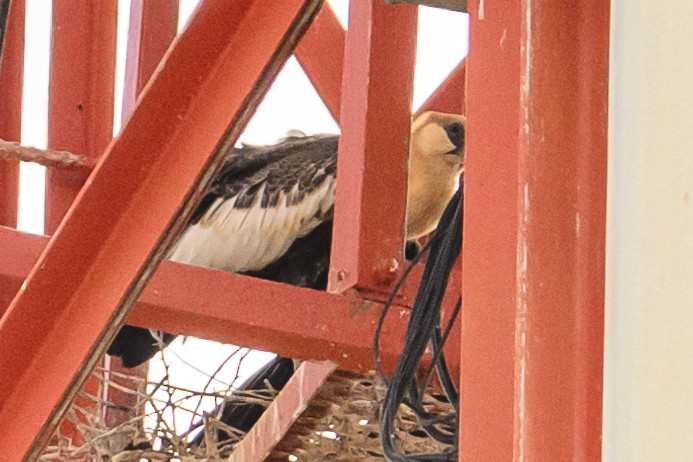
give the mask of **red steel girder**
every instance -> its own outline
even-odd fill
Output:
[[[0,381],[0,431],[13,437],[0,439],[0,453],[10,461],[36,456],[91,369],[106,348],[190,211],[221,158],[223,149],[233,143],[319,6],[320,1],[207,0],[200,8],[126,125],[120,137],[110,145],[64,220],[0,322],[0,370],[13,381]],[[226,142],[218,143],[225,134]]]
[[[467,121],[466,139],[464,219],[462,265],[463,271],[461,325],[461,355],[460,422],[460,461],[513,461],[514,396],[514,357],[517,230],[517,155],[519,148],[519,47],[520,29],[518,16],[520,8],[491,2],[482,7],[478,2],[470,2],[470,39],[472,50],[468,58],[466,105]]]
[[[36,235],[25,233],[8,228],[0,227],[0,264],[0,319],[9,306],[23,282],[35,264],[46,245],[48,240],[45,236]]]
[[[341,103],[342,80],[344,56],[345,32],[330,5],[326,2],[295,51],[295,56],[335,121],[340,122]]]
[[[473,155],[467,160],[464,268],[468,269],[463,285],[461,421],[460,460],[566,460],[597,461],[601,459],[601,426],[607,101],[609,2],[557,2],[543,1],[519,4],[514,10],[495,4],[471,4],[473,52],[471,56],[467,100],[469,115],[468,146]]]
[[[402,267],[406,194],[408,147],[416,42],[417,8],[411,5],[386,5],[378,0],[351,2],[349,31],[346,38],[340,122],[342,129],[338,155],[339,187],[336,193],[334,225],[329,290],[340,292],[353,287],[378,292],[388,291]]]
[[[339,50],[343,50],[345,42],[345,32],[336,16],[327,3],[316,18],[313,24],[295,51],[296,57],[336,122],[340,121],[342,81],[344,56]],[[465,60],[462,60],[451,72],[445,80],[421,107],[418,113],[430,110],[453,113],[464,113],[464,98],[466,78],[465,73]]]
[[[373,369],[372,340],[382,304],[350,295],[330,294],[203,268],[164,262],[149,282],[127,322],[143,327],[152,328],[260,349],[299,359],[329,359],[339,364],[340,368],[362,372]],[[46,237],[27,234],[0,227],[0,279],[0,315],[12,296],[16,293],[48,241]],[[387,369],[393,365],[400,352],[409,316],[409,306],[394,305],[385,323],[380,349]],[[459,342],[456,331],[451,338],[448,361],[456,371],[459,361]],[[459,294],[453,288],[445,299],[446,320]],[[459,272],[455,272],[450,287],[460,287]],[[408,305],[413,301],[409,294],[402,301]]]
[[[420,113],[431,110],[450,113],[461,114],[465,114],[465,97],[466,75],[466,57],[453,69],[443,82],[422,105],[417,112]]]
[[[544,0],[523,6],[522,19],[521,119],[518,206],[518,256],[516,332],[516,453],[526,460],[577,460],[589,462],[601,461],[603,333],[607,143],[607,98],[609,62],[609,3],[604,1],[556,2]]]
[[[13,0],[11,3],[7,27],[5,33],[2,57],[0,64],[0,138],[5,140],[20,141],[21,133],[21,118],[24,46],[25,0]],[[0,226],[8,226],[15,227],[17,223],[19,179],[19,166],[18,162],[0,161]]]
[[[53,2],[53,25],[51,41],[51,61],[49,86],[48,145],[52,149],[65,150],[97,160],[112,139],[113,105],[117,25],[117,0],[106,0],[95,2],[79,0],[61,0]],[[88,170],[48,169],[46,180],[45,230],[49,235],[55,231],[88,176]]]

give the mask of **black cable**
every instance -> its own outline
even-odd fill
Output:
[[[395,285],[384,305],[378,320],[374,337],[373,351],[376,371],[385,384],[389,384],[389,379],[382,369],[382,362],[380,354],[380,338],[385,319],[394,300],[404,283],[415,266],[419,263],[422,258],[428,251],[434,241],[438,236],[436,235],[429,240],[411,262]]]
[[[454,385],[452,378],[443,353],[443,346],[446,342],[450,334],[461,309],[461,299],[459,297],[445,331],[442,335],[439,327],[436,327],[434,334],[431,340],[433,359],[425,372],[420,393],[422,394],[430,379],[433,369],[436,369],[444,391],[450,403],[454,405],[456,411],[459,412],[458,403],[459,397]]]
[[[442,335],[440,328],[440,308],[452,268],[461,250],[462,192],[458,191],[451,200],[441,218],[438,229],[426,248],[429,254],[408,325],[403,350],[395,370],[390,379],[388,389],[382,406],[380,431],[384,455],[392,462],[415,462],[456,461],[458,393],[454,386],[442,352],[443,345],[451,330],[450,322]],[[454,452],[446,453],[402,454],[395,441],[394,426],[398,409],[403,403],[414,411],[422,427],[433,438],[454,448]],[[454,415],[436,415],[425,411],[422,401],[424,395],[419,391],[415,378],[418,367],[430,341],[434,355],[433,363],[437,370],[446,395],[453,405]],[[374,352],[376,356],[376,366],[382,375],[377,348],[385,311],[394,298],[394,291],[381,315],[374,343]],[[456,306],[451,322],[456,319],[458,310]],[[403,280],[411,271],[411,265],[402,277]],[[394,290],[401,288],[401,279]]]

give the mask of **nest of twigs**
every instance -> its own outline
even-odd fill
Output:
[[[244,432],[221,421],[222,403],[231,401],[268,406],[279,392],[266,383],[266,389],[247,392],[235,390],[240,364],[249,350],[239,348],[223,360],[213,375],[202,373],[206,384],[194,390],[172,383],[168,362],[164,359],[163,377],[156,381],[150,381],[140,376],[105,371],[102,367],[95,370],[90,381],[66,415],[63,422],[40,460],[45,461],[90,461],[101,462],[150,461],[213,462],[226,460],[244,436]],[[379,412],[385,389],[374,373],[363,375],[338,370],[327,381],[267,460],[274,461],[384,461],[380,444]],[[402,449],[415,452],[444,452],[446,448],[426,435],[416,421],[414,414],[403,406],[399,414],[396,434]],[[430,412],[450,412],[451,406],[443,396],[430,386],[424,403]],[[233,359],[238,362],[236,376],[226,383],[219,378],[220,372]],[[104,386],[118,393],[117,405],[103,397]],[[185,361],[168,349],[166,354],[178,361]]]
[[[371,462],[384,460],[380,440],[379,415],[385,387],[374,372],[364,375],[343,371],[336,371],[327,381],[312,401],[309,407],[298,420],[284,439],[280,442],[267,460],[274,462],[291,460],[300,461],[319,461],[342,462],[360,461]],[[428,437],[417,422],[414,413],[402,405],[396,427],[396,437],[401,447],[408,452],[445,452],[453,449]],[[445,397],[432,386],[428,388],[424,402],[427,410],[436,413],[451,412],[451,406]]]
[[[214,374],[209,375],[197,370],[207,378],[206,385],[196,390],[173,384],[168,372],[170,364],[164,360],[165,375],[154,383],[140,376],[108,371],[100,367],[93,372],[88,383],[68,411],[59,428],[39,460],[44,461],[83,461],[118,462],[148,460],[152,461],[211,462],[226,460],[235,446],[244,437],[244,432],[219,421],[224,402],[240,402],[268,406],[278,392],[267,383],[267,389],[241,392],[234,389],[240,365],[248,350],[239,348],[225,359]],[[225,382],[217,376],[223,367],[234,357],[238,362],[237,373],[233,380]],[[119,396],[117,405],[105,398],[105,388]]]

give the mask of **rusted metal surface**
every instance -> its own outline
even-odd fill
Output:
[[[172,41],[176,37],[179,8],[179,0],[159,0],[155,2],[140,0],[133,0],[130,7],[130,17],[126,61],[125,82],[123,92],[123,103],[122,118],[124,122],[133,110],[138,96],[147,82],[151,77]]]
[[[467,101],[469,117],[468,134],[468,160],[465,180],[466,198],[462,340],[462,362],[460,460],[572,460],[601,461],[601,432],[605,199],[609,6],[602,2],[571,3],[542,1],[523,4],[514,9],[486,4],[472,4],[472,39],[476,49],[470,57]]]
[[[4,40],[2,59],[0,66],[0,139],[11,141],[19,141],[21,136],[21,117],[24,45],[25,0],[12,0]],[[13,227],[17,226],[19,166],[18,162],[0,161],[0,226],[9,226]]]
[[[153,276],[127,321],[136,325],[251,347],[301,359],[329,359],[339,364],[340,368],[363,372],[373,368],[372,343],[375,326],[382,306],[380,302],[364,300],[354,296],[330,294],[251,278],[230,273],[172,263],[164,262]],[[31,235],[0,227],[0,254],[6,257],[0,260],[0,313],[17,291],[49,239]],[[400,352],[410,310],[405,306],[394,306],[385,324],[381,348],[386,368],[391,368]],[[459,336],[454,332],[450,340],[448,361],[454,370],[459,370]],[[458,295],[453,289],[445,299],[446,320]],[[460,287],[459,273],[454,273],[450,285]],[[403,301],[410,305],[412,299],[408,298]]]
[[[0,432],[14,436],[0,440],[0,453],[10,461],[33,457],[50,436],[65,409],[115,333],[192,208],[208,178],[214,173],[210,163],[223,134],[233,143],[313,15],[319,2],[294,0],[284,2],[207,0],[192,20],[155,81],[148,89],[120,137],[113,142],[100,160],[74,206],[54,236],[0,322],[0,370],[13,381],[0,381]]]
[[[116,46],[117,0],[107,0],[96,2],[85,2],[81,0],[54,1],[49,90],[49,119],[48,148],[64,150],[96,160],[103,152],[112,138],[113,104]],[[49,234],[54,232],[88,176],[88,171],[62,171],[48,169],[46,187],[45,230]]]
[[[295,56],[335,121],[339,122],[340,118],[341,104],[342,79],[344,56],[345,32],[330,5],[326,2],[295,51]]]
[[[563,460],[600,461],[601,454],[605,213],[606,209],[607,108],[609,38],[609,3],[594,0],[579,2],[542,2],[524,5],[521,15],[522,29],[520,111],[521,119],[518,206],[518,266],[516,338],[516,456],[523,460]]]
[[[229,458],[229,462],[264,462],[273,449],[282,439],[296,420],[306,409],[312,399],[337,366],[333,362],[305,362],[300,365],[291,378],[265,411],[257,422],[236,447]]]
[[[377,0],[351,3],[349,31],[346,41],[340,122],[342,130],[338,156],[339,186],[336,195],[332,255],[330,274],[330,291],[341,292],[352,287],[378,292],[388,291],[402,268],[407,172],[408,144],[416,42],[417,8],[411,5],[399,5],[387,6]]]
[[[474,50],[467,59],[468,70],[466,103],[467,113],[465,176],[465,211],[463,237],[462,327],[460,409],[460,461],[513,461],[515,377],[514,369],[517,231],[517,200],[520,66],[519,45],[520,35],[519,4],[512,8],[498,3],[470,2],[470,37]]]

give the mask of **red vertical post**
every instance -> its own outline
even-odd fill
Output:
[[[49,148],[65,150],[96,159],[107,146],[112,137],[113,103],[115,68],[117,13],[117,0],[107,0],[95,2],[80,0],[54,0],[49,93],[49,127],[48,142]],[[54,232],[86,179],[88,172],[49,169],[47,173],[46,192],[46,232],[50,234]]]
[[[155,2],[140,0],[133,0],[131,4],[126,61],[126,67],[122,107],[122,118],[123,122],[128,118],[135,106],[137,98],[156,69],[169,46],[177,34],[179,0],[168,0]],[[104,387],[104,394],[107,402],[116,403],[122,408],[106,408],[104,418],[107,425],[115,426],[134,417],[128,409],[136,409],[139,403],[137,395],[122,392],[119,388],[113,387],[107,383]],[[135,377],[146,378],[148,373],[148,365],[144,364],[136,368],[128,369],[123,367],[120,358],[106,356],[106,370]],[[130,379],[112,373],[108,381],[132,390],[140,387],[140,392],[144,392],[145,382]]]
[[[468,79],[468,152],[466,186],[463,310],[460,460],[600,461],[601,457],[601,428],[606,152],[609,2],[579,2],[532,0],[509,9],[482,2],[471,3],[472,39]]]
[[[54,149],[62,149],[96,159],[112,139],[113,101],[115,70],[117,16],[117,0],[93,2],[79,0],[53,1],[50,77],[49,83],[48,146]],[[53,234],[88,176],[87,170],[48,169],[46,175],[45,233]],[[60,429],[62,433],[71,437],[75,444],[80,444],[84,441],[80,432],[69,422],[64,422]],[[100,394],[100,382],[91,377],[84,385],[84,390],[94,395]],[[79,404],[88,407],[93,406],[92,402],[85,400]]]
[[[122,117],[124,122],[134,108],[137,98],[145,85],[154,72],[172,41],[176,37],[179,8],[179,0],[166,0],[154,2],[142,0],[133,0],[131,4],[126,62],[125,83],[123,93],[123,106]]]
[[[349,28],[346,39],[342,91],[341,118],[342,136],[340,140],[338,164],[339,186],[336,196],[330,291],[343,291],[351,287],[376,291],[386,291],[397,276],[397,268],[402,266],[407,174],[408,144],[416,42],[417,8],[412,5],[386,5],[379,0],[351,2]]]
[[[607,128],[607,105],[610,2],[596,0],[574,1],[536,0],[523,2],[521,47],[520,154],[518,194],[518,264],[516,340],[516,456],[520,460],[575,460],[594,462],[601,460],[602,379]]]
[[[513,461],[514,394],[514,377],[517,209],[517,163],[519,123],[520,23],[520,7],[496,2],[470,1],[470,53],[467,59],[465,194],[462,295],[463,305],[461,318],[460,461]]]
[[[12,0],[4,42],[2,60],[0,64],[0,138],[13,141],[20,141],[21,133],[21,109],[22,103],[24,43],[25,5],[24,0]],[[5,161],[0,163],[0,226],[17,227],[19,173],[19,163]]]

